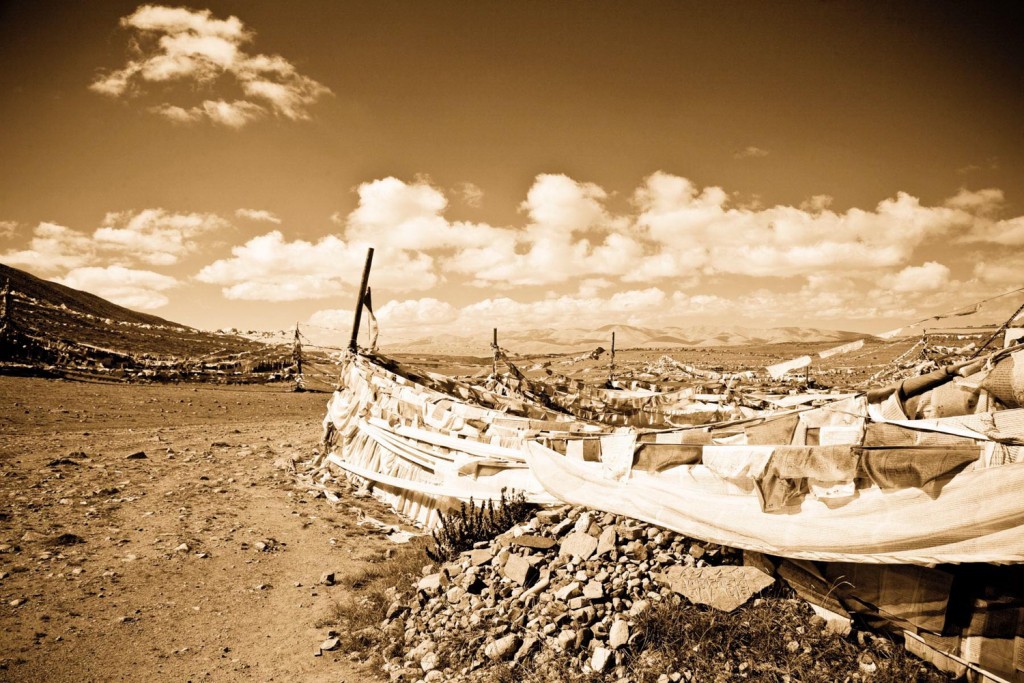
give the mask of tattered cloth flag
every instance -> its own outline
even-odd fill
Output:
[[[367,311],[368,317],[369,339],[369,347],[371,351],[375,351],[377,347],[377,343],[379,330],[379,326],[372,307],[371,288],[367,287],[363,300],[363,304]]]
[[[824,359],[836,355],[848,353],[859,349],[863,347],[865,342],[861,339],[845,344],[824,350],[818,353],[819,358]]]
[[[933,319],[940,319],[944,317],[956,317],[972,315],[979,312],[981,308],[981,303],[977,303],[964,310],[950,314],[947,316],[937,316]]]
[[[809,354],[780,363],[768,366],[765,368],[771,377],[777,380],[791,370],[802,368],[810,365],[812,360]]]

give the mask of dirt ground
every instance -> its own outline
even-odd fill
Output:
[[[110,385],[0,376],[0,681],[363,681],[375,678],[338,650],[315,656],[328,631],[316,626],[346,589],[318,583],[324,572],[348,573],[384,559],[393,545],[378,532],[357,524],[360,509],[391,524],[398,521],[374,500],[345,497],[335,503],[316,497],[290,473],[289,461],[307,461],[318,442],[327,395],[274,389],[177,385],[168,386]]]

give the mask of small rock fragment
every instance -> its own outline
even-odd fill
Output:
[[[511,658],[520,645],[519,637],[515,634],[511,634],[498,639],[486,646],[484,652],[485,656],[494,661],[502,661]]]
[[[608,637],[608,644],[610,648],[614,650],[622,647],[628,642],[630,633],[629,624],[625,621],[620,619],[616,619],[611,626]]]
[[[566,555],[572,557],[578,557],[584,561],[588,560],[593,555],[597,548],[599,540],[584,532],[577,531],[568,535],[561,543],[559,551],[559,555]]]
[[[592,669],[596,672],[601,673],[607,669],[614,651],[603,647],[598,647],[594,649],[590,664]]]
[[[524,557],[517,555],[511,555],[501,570],[502,574],[511,580],[525,587],[535,578],[537,573],[533,565]]]

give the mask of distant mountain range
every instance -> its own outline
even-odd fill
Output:
[[[289,344],[293,334],[292,330],[257,333],[212,332],[199,330],[154,316],[124,308],[95,295],[41,279],[23,271],[0,264],[0,287],[7,281],[12,292],[10,319],[21,331],[43,338],[115,350],[122,353],[184,358],[252,352],[268,344]],[[795,327],[762,328],[737,326],[721,327],[706,326],[650,328],[626,325],[606,325],[595,329],[568,327],[555,329],[499,330],[499,345],[517,354],[553,354],[589,351],[601,346],[608,349],[615,331],[617,349],[650,348],[710,347],[808,342],[844,342],[864,337],[862,333]],[[490,335],[438,334],[387,344],[385,329],[381,347],[383,352],[490,356]],[[331,345],[341,345],[335,338]]]
[[[863,333],[795,327],[761,328],[736,326],[722,327],[705,326],[650,328],[625,325],[607,325],[594,329],[570,327],[555,329],[499,330],[499,345],[507,350],[521,354],[544,354],[573,353],[592,350],[599,346],[609,350],[613,331],[617,349],[654,348],[710,347],[809,342],[832,342],[841,343],[865,337]],[[490,355],[490,335],[434,335],[381,346],[385,352],[464,355]]]

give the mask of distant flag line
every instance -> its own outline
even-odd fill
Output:
[[[984,304],[1009,295],[1024,291],[1024,286],[970,304],[945,313],[924,318],[918,321],[872,336],[882,339],[892,339],[927,322],[955,317],[961,317],[971,315],[979,312]],[[777,380],[792,370],[799,369],[809,366],[813,360],[812,355],[805,355],[779,363],[766,366],[765,369],[771,378]],[[814,355],[821,359],[851,352],[863,347],[868,337],[824,350]],[[1021,308],[1008,320],[1007,325],[1020,315]]]

